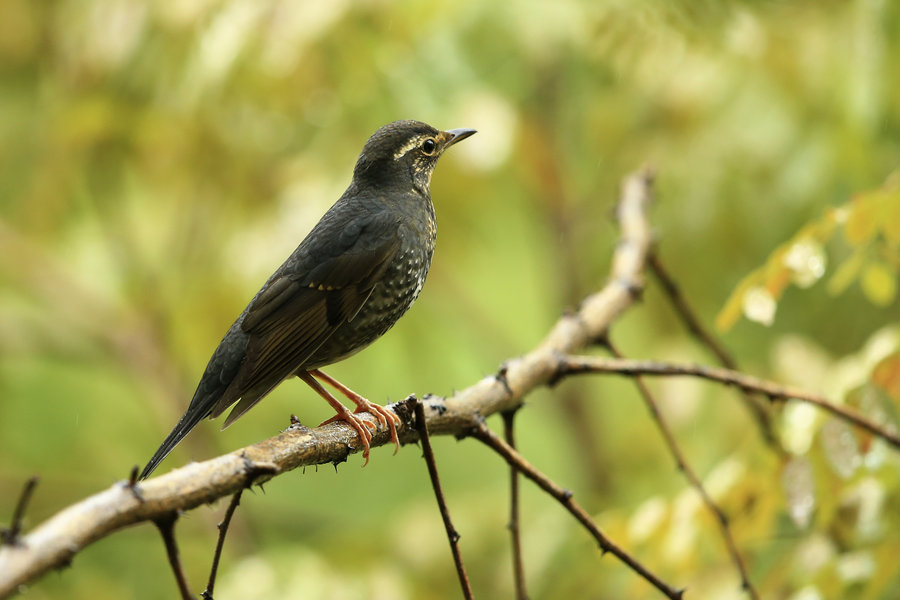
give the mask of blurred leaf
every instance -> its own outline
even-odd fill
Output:
[[[880,223],[881,210],[880,196],[878,191],[857,194],[848,205],[848,211],[846,221],[844,225],[844,238],[853,245],[859,246],[871,240],[878,230]]]
[[[864,249],[855,249],[851,255],[842,262],[828,281],[827,286],[827,291],[832,295],[838,295],[844,292],[853,282],[858,276],[861,269],[865,262],[866,255]]]
[[[872,374],[872,381],[884,390],[895,403],[900,407],[900,352],[895,352],[881,360],[876,366]]]
[[[793,457],[783,464],[781,478],[790,517],[796,526],[802,530],[808,528],[812,519],[813,512],[816,507],[815,488],[812,469],[807,459],[802,457]]]
[[[742,309],[745,315],[749,320],[768,326],[773,323],[777,305],[774,297],[768,286],[764,287],[757,286],[750,289],[743,295]]]
[[[900,246],[900,185],[894,184],[890,190],[886,191],[884,216],[882,220],[881,227],[885,237],[889,242],[895,246]],[[895,175],[894,179],[900,179],[900,175]]]
[[[847,423],[836,418],[830,418],[822,426],[820,434],[825,456],[836,473],[844,479],[850,478],[861,464],[860,452],[852,429]]]
[[[864,267],[860,281],[862,289],[868,299],[874,304],[881,306],[888,306],[895,301],[897,293],[897,276],[888,266],[881,262],[871,261]]]
[[[826,269],[827,259],[823,245],[817,239],[807,238],[798,241],[792,245],[784,258],[785,266],[791,270],[791,282],[801,288],[808,288],[822,277]]]
[[[715,323],[718,330],[723,332],[727,331],[734,325],[744,312],[744,298],[748,290],[752,289],[757,286],[760,279],[760,271],[753,271],[742,280],[734,289],[725,304],[716,317]]]

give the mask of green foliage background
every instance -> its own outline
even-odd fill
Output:
[[[709,325],[739,281],[796,232],[857,192],[879,188],[900,161],[900,5],[886,0],[754,2],[559,0],[554,2],[199,0],[1,0],[0,30],[0,519],[10,514],[22,482],[34,472],[43,477],[27,517],[32,527],[62,507],[110,485],[144,462],[182,412],[215,343],[259,286],[343,190],[362,142],[380,125],[400,117],[480,131],[444,157],[432,182],[440,232],[433,272],[416,307],[386,338],[330,373],[377,402],[467,386],[533,345],[564,310],[604,282],[617,232],[610,213],[621,177],[647,161],[657,166],[659,198],[653,214],[663,259]],[[753,580],[768,599],[895,598],[900,594],[897,453],[792,404],[777,418],[787,455],[769,449],[733,393],[689,380],[653,384],[688,457],[729,515]],[[377,449],[365,470],[359,462],[288,475],[245,497],[228,542],[216,598],[457,598],[458,588],[420,452],[407,446],[396,457]],[[576,380],[530,397],[517,422],[523,454],[576,495],[615,539],[690,598],[742,598],[717,528],[678,473],[632,387],[625,380]],[[817,285],[785,291],[770,328],[742,320],[723,338],[746,370],[843,397],[880,407],[883,422],[897,426],[891,395],[867,382],[873,364],[898,347],[896,299],[873,304],[864,287],[850,286],[837,296]],[[438,439],[436,454],[475,590],[483,598],[511,597],[504,465],[475,442]],[[523,523],[529,589],[533,598],[654,598],[649,586],[597,548],[555,502],[525,485]],[[29,588],[28,598],[162,598],[176,595],[156,530],[144,525],[102,540],[77,556],[72,567]],[[292,412],[311,425],[328,417],[327,407],[299,382],[288,382],[231,429],[204,422],[162,466],[162,471],[250,444],[285,428]],[[611,333],[629,356],[708,362],[651,285],[642,302]],[[223,505],[187,514],[178,524],[182,551],[194,589],[202,590]],[[900,268],[891,244],[879,258],[887,287]],[[823,242],[836,262],[852,253],[838,236]]]

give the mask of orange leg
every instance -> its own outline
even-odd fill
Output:
[[[332,396],[319,382],[315,380],[309,372],[303,371],[298,371],[297,376],[306,383],[324,399],[328,402],[337,413],[335,417],[324,422],[323,425],[336,420],[342,420],[352,427],[359,434],[363,447],[363,456],[365,460],[364,467],[368,462],[369,456],[370,442],[372,435],[366,427],[370,424],[356,416],[352,413]]]
[[[342,384],[337,380],[317,369],[308,372],[313,376],[330,385],[355,404],[357,408],[354,413],[368,412],[376,417],[381,424],[389,426],[391,434],[391,439],[395,446],[395,456],[400,447],[398,436],[397,427],[403,423],[395,413],[380,405],[373,403]],[[338,419],[336,415],[332,420]]]

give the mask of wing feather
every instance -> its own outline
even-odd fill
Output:
[[[358,249],[354,246],[330,259],[323,261],[305,275],[286,273],[274,277],[249,306],[241,324],[242,330],[249,335],[246,356],[236,376],[212,409],[210,418],[217,417],[236,401],[241,400],[224,422],[226,427],[255,404],[278,384],[293,373],[339,328],[357,315],[400,247],[396,229],[383,228],[383,237],[377,245]]]

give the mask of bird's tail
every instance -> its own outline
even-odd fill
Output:
[[[185,436],[205,417],[209,414],[209,411],[195,410],[191,407],[182,417],[152,457],[144,468],[139,477],[141,480],[146,479]]]

